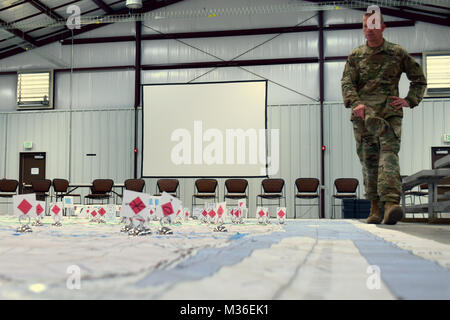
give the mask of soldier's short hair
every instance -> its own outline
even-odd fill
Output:
[[[367,18],[377,13],[374,11],[370,12],[372,13],[365,13],[363,17],[363,18]],[[379,12],[380,18],[380,25],[383,25],[384,23],[383,15],[380,13]]]

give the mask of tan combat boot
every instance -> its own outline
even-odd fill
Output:
[[[380,202],[379,200],[371,200],[371,203],[370,214],[366,221],[369,224],[379,224],[382,222],[382,218]]]
[[[394,225],[395,224],[403,218],[403,209],[397,203],[391,202],[386,202],[385,205],[384,224],[390,225]]]

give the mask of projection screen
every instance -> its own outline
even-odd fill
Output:
[[[267,177],[267,147],[266,138],[267,80],[257,81],[224,82],[204,83],[143,85],[142,146],[142,177]]]

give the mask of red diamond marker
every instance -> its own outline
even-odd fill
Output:
[[[107,211],[102,208],[101,207],[99,211],[98,209],[98,213],[102,216],[106,213],[106,212]]]
[[[208,213],[208,214],[212,219],[216,214],[216,212],[214,210],[210,210]]]
[[[217,211],[218,216],[221,217],[222,216],[224,211],[222,207],[223,206],[219,206],[218,210]]]
[[[266,213],[262,210],[261,210],[257,213],[261,216],[259,217],[263,217],[265,214]]]
[[[97,213],[95,210],[91,212],[91,214],[94,218],[97,214]]]
[[[129,204],[134,213],[137,214],[146,208],[145,204],[142,201],[138,196],[136,199],[135,199],[131,202]]]
[[[27,214],[30,210],[32,207],[32,206],[28,201],[24,199],[19,205],[17,208],[25,214]]]
[[[202,214],[205,218],[206,217],[208,213],[206,212],[208,211],[204,210],[203,209]]]
[[[52,212],[56,215],[60,213],[59,212],[62,210],[56,205],[52,208]]]
[[[161,206],[164,216],[168,216],[174,213],[173,207],[171,203],[172,202],[167,202],[169,203],[164,204]]]
[[[278,216],[281,218],[283,218],[285,216],[285,212],[281,210],[278,212]]]
[[[152,209],[150,209],[150,214],[151,216],[154,212],[154,210]]]
[[[36,207],[36,214],[39,215],[45,210],[43,208],[39,203]]]

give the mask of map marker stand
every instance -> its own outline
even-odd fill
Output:
[[[22,225],[15,231],[22,233],[28,232],[32,232],[32,230],[30,226],[29,225],[30,221],[30,217],[26,216],[20,216],[19,219],[19,223]],[[28,219],[28,223],[24,224],[23,225],[22,221],[25,217],[26,218]]]

